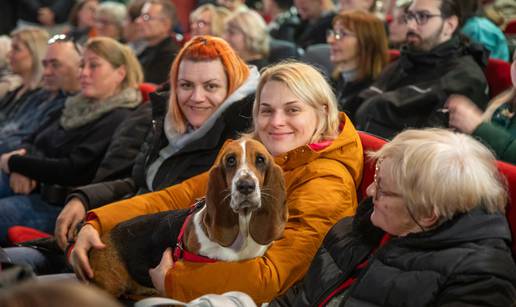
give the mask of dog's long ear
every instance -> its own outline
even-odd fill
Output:
[[[266,245],[270,243],[274,240],[280,238],[283,233],[288,216],[288,209],[286,203],[286,195],[284,178],[282,169],[271,160],[270,165],[266,173],[263,186],[261,192],[261,208],[253,213],[250,222],[249,231],[252,238],[259,244]]]
[[[210,171],[207,196],[206,197],[206,207],[207,211],[203,220],[207,234],[210,240],[214,241],[225,247],[230,246],[236,239],[239,231],[238,216],[230,207],[231,193],[226,183],[225,176],[221,165],[219,164]]]

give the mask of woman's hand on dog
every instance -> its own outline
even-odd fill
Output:
[[[107,247],[101,240],[98,231],[92,226],[87,224],[79,231],[77,239],[75,245],[71,253],[70,258],[70,262],[77,277],[81,280],[86,281],[93,278],[94,274],[89,263],[88,254],[91,248],[100,249]]]
[[[154,268],[149,270],[149,274],[152,280],[154,287],[159,291],[161,295],[166,295],[165,286],[165,277],[169,269],[171,269],[173,266],[172,250],[169,246],[165,251],[159,264],[159,265]]]
[[[61,212],[58,217],[56,223],[55,234],[58,244],[62,250],[65,250],[68,244],[68,242],[73,240],[75,235],[75,231],[79,223],[84,219],[86,215],[86,211],[84,206],[81,200],[77,197],[73,197],[66,205]]]

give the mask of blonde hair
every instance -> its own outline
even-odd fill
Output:
[[[324,140],[332,140],[338,135],[339,121],[340,123],[336,98],[331,88],[321,72],[311,65],[300,62],[292,61],[285,61],[262,69],[261,76],[256,93],[256,98],[253,107],[253,117],[255,124],[254,130],[251,134],[253,137],[259,139],[257,132],[256,121],[259,113],[261,96],[263,88],[268,81],[276,81],[281,82],[286,85],[299,100],[313,108],[316,112],[318,121],[315,132],[309,143],[315,143]]]
[[[227,8],[223,7],[219,7],[209,3],[200,6],[191,13],[189,18],[191,22],[199,18],[202,13],[206,12],[210,12],[211,18],[210,30],[212,35],[220,37],[224,31],[224,25],[225,21],[231,13]]]
[[[123,66],[125,67],[126,73],[125,77],[121,84],[121,89],[130,88],[138,88],[139,84],[143,82],[143,74],[141,66],[134,53],[129,47],[120,43],[112,38],[104,37],[96,37],[88,40],[84,49],[89,50],[109,62],[113,67],[117,68]]]
[[[238,88],[246,81],[250,73],[249,69],[245,62],[238,56],[225,40],[212,36],[201,36],[194,37],[184,45],[175,58],[172,64],[170,74],[170,80],[172,91],[169,103],[170,108],[169,112],[171,127],[177,133],[182,134],[186,132],[187,128],[187,120],[183,114],[178,104],[177,97],[174,93],[177,86],[179,67],[183,60],[188,60],[196,62],[220,60],[224,68],[228,82],[228,91],[227,96],[231,95]]]
[[[368,12],[360,10],[352,10],[350,11],[341,11],[333,20],[333,26],[340,22],[344,27],[355,34],[357,40],[358,60],[357,66],[358,74],[357,79],[361,80],[366,78],[377,79],[389,61],[388,44],[388,40],[385,29],[384,23],[376,16]],[[335,79],[340,73],[338,64],[332,75]]]
[[[11,34],[12,39],[18,39],[23,42],[29,51],[31,55],[32,61],[32,77],[31,84],[28,85],[31,89],[36,88],[40,84],[43,73],[43,68],[42,61],[46,54],[48,43],[49,36],[48,32],[43,29],[35,27],[26,27],[13,31]]]
[[[258,54],[265,58],[269,55],[270,43],[270,38],[267,30],[267,26],[262,16],[255,11],[251,10],[237,10],[226,19],[225,26],[228,27],[235,27],[241,32],[242,32],[245,38],[245,44],[247,48],[251,53]]]
[[[507,202],[507,190],[504,178],[498,171],[494,155],[482,144],[470,136],[464,134],[443,129],[431,128],[419,130],[407,130],[397,135],[391,142],[384,145],[379,151],[369,153],[370,157],[379,161],[389,158],[391,166],[385,171],[393,180],[410,211],[417,218],[430,215],[434,211],[441,220],[452,218],[455,214],[468,212],[475,208],[480,207],[491,213],[503,213]]]

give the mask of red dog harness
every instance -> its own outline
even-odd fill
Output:
[[[192,262],[205,263],[213,263],[218,261],[213,259],[200,255],[195,254],[190,252],[184,248],[183,238],[186,227],[195,213],[205,206],[205,199],[203,198],[197,202],[192,206],[189,214],[186,218],[181,228],[177,239],[177,243],[173,254],[173,258],[174,262],[180,260]]]

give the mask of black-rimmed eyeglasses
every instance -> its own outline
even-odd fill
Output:
[[[332,38],[338,41],[339,40],[343,39],[345,37],[351,36],[355,36],[355,34],[347,31],[342,30],[338,30],[328,29],[326,32],[326,37],[327,39]]]
[[[414,21],[419,25],[423,25],[427,23],[430,18],[437,17],[442,17],[442,15],[440,14],[432,14],[428,12],[422,11],[410,12],[412,11],[407,11],[404,15],[404,22],[407,23],[412,20],[416,20]]]

